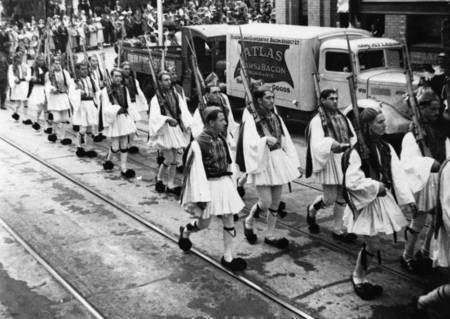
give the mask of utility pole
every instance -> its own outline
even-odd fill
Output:
[[[163,46],[163,15],[162,4],[162,0],[157,0],[157,7],[158,25],[158,42],[159,46]]]

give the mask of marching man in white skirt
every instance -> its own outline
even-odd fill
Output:
[[[205,94],[204,98],[207,105],[214,105],[222,108],[225,118],[227,122],[226,129],[227,133],[226,138],[229,145],[233,152],[235,153],[235,141],[239,129],[239,125],[235,122],[228,97],[222,93],[219,86],[218,79],[210,75],[205,79],[206,83]],[[203,115],[199,113],[200,111],[198,107],[194,112],[193,117],[193,123],[191,127],[193,137],[195,138],[202,133],[204,125]]]
[[[360,120],[365,141],[369,149],[369,158],[362,162],[358,144],[344,154],[343,162],[344,184],[344,194],[349,204],[345,210],[344,223],[349,232],[363,236],[364,245],[357,258],[356,265],[351,278],[355,292],[361,299],[368,300],[378,297],[383,291],[381,286],[369,283],[366,278],[367,274],[367,266],[371,256],[378,252],[378,257],[380,261],[377,239],[378,233],[391,234],[397,232],[407,225],[407,221],[399,205],[407,207],[411,210],[415,209],[413,195],[409,188],[408,181],[398,158],[392,146],[388,144],[381,139],[386,129],[385,118],[380,109],[367,108],[360,112]]]
[[[30,107],[36,107],[36,116],[35,121],[31,127],[37,131],[40,131],[41,126],[39,123],[41,114],[44,113],[44,130],[46,132],[48,123],[47,122],[48,119],[47,104],[44,86],[45,84],[45,74],[49,71],[45,63],[45,59],[43,55],[37,56],[34,64],[31,68],[32,77],[30,82],[32,85],[31,91],[28,98]]]
[[[21,110],[23,118],[23,124],[29,125],[33,123],[28,117],[27,101],[27,97],[29,89],[29,82],[31,79],[31,71],[28,65],[23,62],[23,57],[22,53],[18,52],[14,55],[13,63],[9,66],[8,71],[8,77],[10,92],[10,99],[14,104],[14,112],[12,116],[14,120],[18,121],[21,116],[17,113]]]
[[[356,143],[356,136],[352,125],[348,118],[338,110],[338,95],[336,90],[332,89],[324,89],[320,95],[320,105],[318,109],[318,113],[313,117],[307,129],[307,140],[308,144],[306,162],[306,177],[314,176],[318,182],[322,184],[323,194],[317,197],[311,204],[307,206],[307,222],[310,233],[319,233],[320,229],[316,221],[316,215],[320,209],[333,205],[333,216],[334,222],[332,235],[335,239],[346,242],[353,242],[357,237],[353,234],[345,233],[345,229],[343,225],[343,217],[346,203],[342,195],[342,186],[343,176],[341,166],[341,160],[343,152]]]
[[[101,92],[102,114],[102,120],[105,128],[106,136],[111,139],[111,147],[107,156],[106,161],[103,165],[105,170],[111,170],[114,166],[111,160],[112,154],[120,152],[120,163],[121,175],[126,178],[133,178],[135,175],[135,171],[127,168],[128,147],[136,133],[136,127],[135,122],[140,120],[140,116],[132,103],[127,89],[123,82],[122,70],[118,69],[113,69],[111,73],[112,81],[110,90],[105,87]]]
[[[76,143],[77,148],[76,155],[79,157],[87,157],[92,158],[97,156],[96,151],[92,150],[85,151],[84,147],[87,142],[87,134],[89,129],[92,136],[96,136],[98,132],[99,112],[98,107],[100,103],[99,99],[100,97],[100,90],[93,78],[89,74],[87,62],[82,62],[77,64],[79,74],[79,78],[76,82],[76,86],[77,100],[74,104],[74,111],[72,119],[72,124],[79,127]]]
[[[74,84],[73,80],[67,71],[61,68],[61,61],[59,56],[53,56],[49,70],[45,76],[45,91],[47,99],[47,109],[51,114],[48,119],[52,120],[53,132],[48,137],[49,142],[55,142],[58,138],[61,140],[61,144],[68,145],[72,143],[71,139],[66,137],[66,131],[71,119],[72,103],[71,99],[73,98]]]
[[[259,201],[252,207],[248,216],[244,222],[244,233],[249,243],[254,245],[257,241],[257,235],[253,232],[254,214],[258,211],[266,212],[267,218],[267,228],[264,243],[280,249],[287,249],[290,241],[283,237],[279,238],[274,233],[279,212],[281,194],[283,186],[299,177],[300,164],[297,152],[286,127],[280,116],[275,113],[274,106],[274,95],[270,87],[262,86],[253,92],[256,110],[261,120],[257,125],[249,108],[245,109],[242,118],[243,129],[241,129],[239,138],[242,142],[237,145],[242,145],[242,149],[238,147],[237,152],[243,154],[243,163],[238,163],[242,172],[248,173],[248,182],[255,185]],[[263,131],[261,122],[268,128],[270,136],[266,136]]]
[[[450,267],[450,161],[448,158],[441,166],[440,172],[438,176],[438,191],[436,217],[436,224],[437,242],[435,254],[435,265],[438,267]],[[430,309],[433,314],[440,314],[439,318],[447,318],[450,314],[450,282],[440,286],[428,293],[417,298],[416,309],[416,313],[410,318],[419,319],[436,318],[433,316],[428,317]]]
[[[89,57],[90,71],[90,75],[95,81],[100,90],[102,90],[110,81],[110,77],[106,68],[107,67],[103,68],[100,66],[100,58],[98,54],[95,54]],[[100,142],[107,138],[101,133],[103,132],[98,132],[98,133],[94,138],[94,142]],[[98,126],[102,126],[102,123],[99,123]]]
[[[183,150],[190,143],[191,133],[192,117],[188,109],[184,95],[179,93],[173,88],[170,74],[165,71],[161,71],[158,75],[158,80],[161,91],[160,101],[158,95],[154,96],[150,103],[149,128],[149,145],[160,151],[164,157],[164,161],[160,166],[155,187],[156,191],[161,193],[165,191],[177,194],[181,189],[175,183],[175,179],[177,166],[181,166],[181,161]]]
[[[134,76],[128,61],[124,61],[122,64],[122,68],[124,76],[124,82],[127,88],[130,95],[131,102],[135,108],[139,112],[148,112],[149,107],[145,96],[141,89],[140,85],[138,81]],[[136,146],[129,146],[129,153],[134,154],[139,152],[139,148]]]
[[[103,70],[100,66],[99,60],[99,56],[96,54],[89,57],[90,70],[91,74],[91,75],[97,83],[100,89],[104,89],[108,77],[107,70]]]
[[[449,127],[450,123],[442,119],[441,108],[441,104],[438,96],[431,92],[424,92],[418,99],[421,115],[422,113],[423,127],[426,133],[424,141],[428,149],[425,154],[416,140],[415,130],[413,126],[410,132],[405,135],[402,142],[401,161],[407,174],[410,187],[414,194],[418,211],[412,217],[411,223],[405,230],[406,238],[406,242],[401,261],[402,266],[411,272],[428,273],[432,270],[432,260],[430,254],[430,247],[434,231],[435,210],[437,201],[438,173],[441,165],[450,153],[448,146],[450,134],[449,133]],[[421,249],[415,255],[415,248],[419,235],[426,223],[428,215],[432,220],[428,229]]]
[[[191,144],[187,157],[185,169],[186,174],[181,199],[181,205],[188,212],[193,214],[198,220],[188,224],[184,227],[180,227],[179,246],[183,251],[189,251],[192,246],[190,235],[208,227],[213,216],[221,216],[223,227],[224,253],[221,262],[224,267],[232,271],[243,271],[247,265],[244,259],[234,257],[234,245],[236,233],[233,216],[241,211],[244,205],[236,189],[233,177],[233,163],[229,147],[223,135],[226,125],[225,115],[220,107],[210,106],[204,110],[205,126],[203,131]]]
[[[206,104],[212,106],[217,106],[221,108],[225,116],[227,122],[226,124],[225,137],[230,148],[234,160],[236,156],[236,142],[239,129],[239,124],[235,122],[228,97],[220,89],[217,75],[212,73],[205,79],[206,85],[204,99]],[[201,113],[199,107],[197,107],[193,115],[193,122],[191,127],[193,138],[197,137],[202,132],[204,125],[204,117]],[[244,197],[245,191],[243,187],[244,183],[242,185],[237,187],[240,196]],[[236,178],[239,180],[244,180],[239,178],[241,177],[240,171],[237,170]]]

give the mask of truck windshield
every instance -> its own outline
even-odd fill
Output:
[[[360,68],[361,71],[376,68],[403,68],[403,63],[402,52],[400,48],[387,48],[387,49],[359,51],[358,56]],[[384,52],[386,52],[386,57],[384,53]]]

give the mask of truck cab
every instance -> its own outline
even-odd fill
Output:
[[[362,37],[350,39],[349,42],[355,64],[354,69],[357,80],[357,99],[371,99],[382,102],[384,107],[392,109],[404,116],[408,116],[408,110],[404,101],[404,96],[406,92],[406,80],[404,67],[403,50],[403,44],[391,39],[383,38]],[[350,99],[347,79],[350,74],[350,69],[348,47],[346,38],[335,38],[323,42],[320,48],[319,69],[321,86],[334,88],[338,89],[340,101],[339,106],[344,108],[351,103]],[[401,126],[400,130],[405,129]]]
[[[227,34],[227,92],[231,97],[244,98],[245,94],[239,74],[240,65],[239,56],[244,51],[249,77],[272,86],[275,94],[275,103],[283,117],[291,120],[305,123],[315,114],[318,104],[314,73],[318,75],[320,89],[335,88],[339,93],[339,108],[343,109],[351,103],[348,79],[351,71],[349,48],[353,58],[356,80],[357,99],[372,100],[381,104],[390,116],[388,126],[391,134],[406,131],[409,120],[409,109],[403,99],[407,89],[403,55],[404,45],[392,39],[372,37],[370,33],[364,30],[352,28],[340,28],[263,24],[241,25],[242,37],[238,29]],[[419,83],[417,77],[413,84]]]

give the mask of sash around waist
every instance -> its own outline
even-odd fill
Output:
[[[211,179],[215,179],[227,176],[232,176],[232,173],[230,172],[223,172],[221,173],[212,173],[208,174],[207,172],[207,176],[206,176],[208,180]]]

